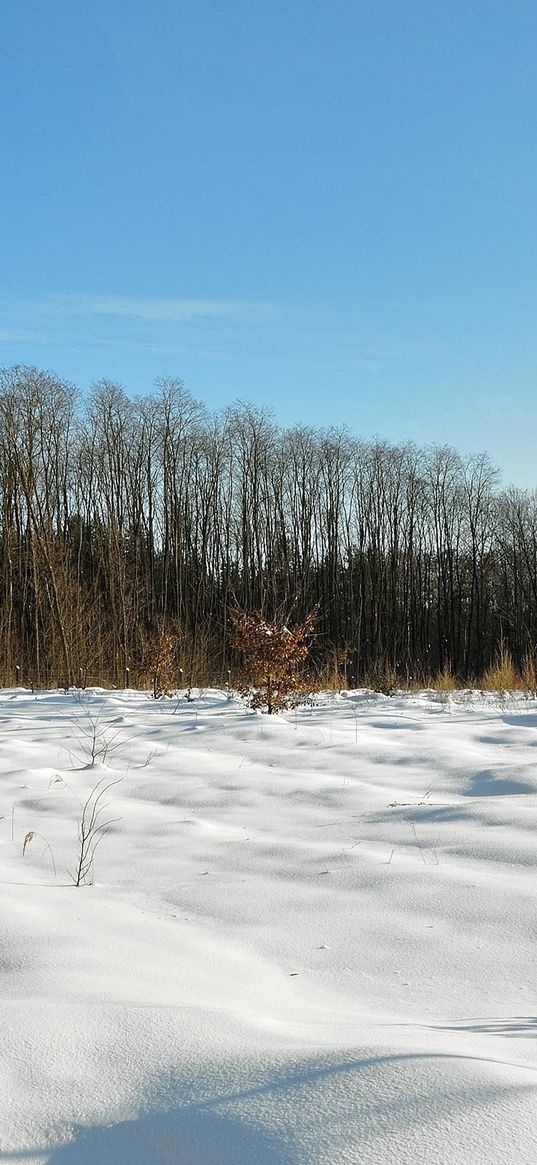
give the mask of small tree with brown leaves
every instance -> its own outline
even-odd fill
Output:
[[[242,657],[242,665],[237,688],[252,708],[263,710],[270,714],[295,706],[307,689],[299,669],[308,656],[308,639],[312,636],[316,612],[312,612],[299,624],[290,629],[283,621],[270,622],[259,612],[248,613],[236,608],[231,610],[230,616],[234,629],[232,644]]]
[[[154,637],[146,641],[145,652],[147,667],[152,683],[153,697],[157,699],[170,692],[174,685],[174,673],[178,639],[177,635],[169,631],[161,630]]]

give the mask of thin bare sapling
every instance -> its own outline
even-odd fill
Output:
[[[91,790],[87,799],[83,806],[78,825],[78,846],[75,872],[70,875],[76,887],[92,884],[95,853],[102,840],[110,830],[120,819],[106,816],[110,804],[105,798],[110,789],[121,782],[121,778],[105,783],[107,777],[103,777]]]

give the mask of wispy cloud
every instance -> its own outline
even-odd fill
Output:
[[[353,369],[376,373],[382,365],[408,359],[407,344],[404,338],[392,336],[389,345],[367,321],[367,313],[361,305],[311,303],[307,305],[238,299],[156,298],[124,295],[63,293],[30,298],[0,297],[0,350],[9,354],[8,359],[40,359],[39,351],[56,351],[145,353],[153,356],[237,364],[242,368],[279,368],[293,371]]]
[[[216,321],[242,323],[257,323],[282,313],[282,307],[275,304],[230,299],[226,300],[179,298],[158,299],[113,295],[96,295],[63,294],[30,301],[26,306],[36,312],[62,317],[94,318],[112,317],[157,323],[193,323],[197,321]]]
[[[213,361],[236,360],[238,352],[243,362],[267,346],[281,346],[285,333],[294,331],[294,325],[301,317],[301,311],[295,307],[266,302],[234,299],[162,298],[137,297],[124,295],[93,295],[65,293],[25,299],[4,296],[0,298],[0,350],[12,353],[16,348],[18,358],[36,359],[33,355],[25,355],[37,346],[49,350],[105,351],[114,348],[176,358],[187,356]]]

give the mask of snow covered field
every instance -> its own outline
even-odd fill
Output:
[[[380,696],[362,692],[318,699],[316,705],[272,719],[250,712],[220,692],[206,691],[192,701],[153,701],[136,692],[37,693],[0,691],[0,924],[1,930],[0,1165],[313,1165],[419,1163],[454,1165],[537,1162],[537,703],[476,694]],[[103,777],[113,825],[95,854],[94,883],[77,889],[68,875],[76,869],[79,805]]]

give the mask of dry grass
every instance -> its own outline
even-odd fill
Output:
[[[433,689],[439,692],[448,692],[456,690],[459,686],[457,680],[450,667],[446,666],[444,669],[431,679],[429,686]]]
[[[403,686],[402,682],[398,678],[395,669],[388,664],[384,664],[372,669],[368,674],[365,681],[365,686],[386,695],[390,695],[399,688]]]
[[[405,691],[416,692],[421,692],[425,690],[434,690],[440,692],[450,692],[459,689],[461,685],[457,678],[449,667],[445,667],[442,671],[434,675],[428,672],[422,672],[405,680],[398,678],[397,683],[397,688]]]
[[[467,689],[497,692],[524,692],[537,699],[537,658],[528,653],[521,668],[517,669],[507,645],[501,644],[495,659],[482,675],[461,679],[447,666],[434,675],[424,671],[406,679],[397,675],[394,669],[385,663],[371,669],[367,675],[356,678],[347,674],[346,652],[334,652],[304,680],[304,687],[311,691],[339,692],[348,688],[364,686],[385,694],[391,694],[397,690],[420,692],[427,688],[442,694]],[[194,654],[187,636],[182,636],[177,642],[173,668],[166,669],[165,683],[160,682],[165,691],[187,686],[192,662],[192,683],[194,687],[234,687],[237,681],[236,670],[224,672],[215,667],[215,647],[208,638],[200,637]],[[125,678],[105,670],[91,671],[79,668],[79,688],[97,686],[113,690],[125,685],[144,690],[153,685],[155,677],[146,664],[140,667],[133,665]],[[0,687],[10,687],[17,683],[26,688],[34,688],[33,676],[4,669],[0,671]],[[61,674],[50,673],[42,677],[40,687],[62,687]]]
[[[350,682],[347,670],[347,648],[340,651],[334,651],[317,671],[312,685],[316,691],[329,691],[337,693],[355,685]]]
[[[535,660],[533,657],[528,655],[525,659],[522,671],[523,688],[533,697],[537,696],[537,668]]]
[[[480,681],[479,686],[482,690],[499,692],[524,690],[526,686],[523,676],[519,673],[514,664],[509,651],[503,644],[499,650],[496,660],[484,673]]]

